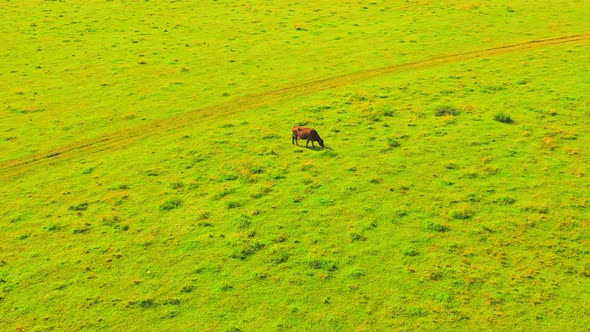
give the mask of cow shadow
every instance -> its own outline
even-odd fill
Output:
[[[327,150],[332,151],[334,150],[330,147],[322,147],[316,146],[314,147],[307,147],[306,149],[312,150],[315,151],[323,151]]]

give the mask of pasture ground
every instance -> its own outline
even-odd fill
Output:
[[[590,324],[590,200],[589,163],[590,9],[583,1],[554,1],[550,7],[523,1],[402,1],[316,1],[309,3],[206,1],[96,1],[5,1],[2,7],[2,79],[0,125],[0,218],[0,330],[242,330],[535,330],[584,331]],[[290,128],[297,124],[316,127],[328,148],[308,149],[291,145]]]

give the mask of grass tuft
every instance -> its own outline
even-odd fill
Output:
[[[445,225],[431,221],[426,221],[424,224],[424,228],[429,231],[442,233],[450,231],[450,228],[446,225]]]
[[[367,239],[364,235],[359,233],[353,232],[349,234],[351,241],[351,242],[360,241],[366,241]]]
[[[471,219],[475,214],[472,210],[468,209],[462,209],[460,210],[456,210],[451,212],[451,217],[454,219],[458,220],[462,220]]]
[[[227,210],[228,209],[233,209],[241,207],[244,204],[241,201],[233,200],[226,203]]]
[[[397,140],[393,138],[389,138],[387,139],[387,143],[389,147],[389,148],[393,149],[401,146],[401,143]]]
[[[507,114],[503,112],[499,112],[494,115],[494,120],[503,123],[510,124],[514,122],[512,118]]]
[[[495,200],[494,202],[502,205],[510,205],[515,203],[517,201],[513,198],[508,196],[502,196]]]
[[[403,255],[406,256],[410,257],[414,257],[419,255],[419,252],[413,247],[407,247],[409,248],[405,248],[402,252]]]
[[[182,181],[179,181],[171,183],[171,188],[175,190],[183,188],[185,186],[183,182]]]
[[[318,258],[308,258],[307,261],[307,265],[313,269],[324,270],[328,272],[333,272],[339,269],[338,262],[322,257]]]
[[[245,260],[256,253],[261,250],[265,247],[265,244],[258,242],[254,242],[256,243],[246,244],[244,247],[236,249],[231,255],[231,258],[242,260]]]
[[[438,107],[435,111],[435,116],[439,117],[448,116],[455,116],[459,115],[459,110],[451,106],[440,106],[442,107]]]
[[[86,211],[88,207],[89,203],[85,202],[72,206],[69,207],[68,210],[73,211]]]
[[[164,211],[168,211],[173,210],[179,208],[182,204],[182,200],[178,199],[172,199],[167,201],[160,206],[160,210]]]
[[[357,268],[348,273],[348,277],[352,279],[359,279],[367,275],[367,273],[366,271],[362,269]]]

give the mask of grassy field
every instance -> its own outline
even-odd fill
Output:
[[[554,1],[545,5],[526,1],[320,1],[286,4],[276,1],[92,1],[4,1],[0,8],[2,33],[0,151],[0,331],[86,330],[278,331],[494,330],[587,331],[590,324],[590,147],[590,23],[590,9],[584,1]],[[327,148],[292,146],[290,129],[295,124],[317,128]]]

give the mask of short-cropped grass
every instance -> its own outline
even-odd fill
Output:
[[[546,7],[530,1],[257,1],[30,1],[2,2],[2,76],[0,130],[0,331],[586,331],[590,325],[589,169],[590,115],[588,109],[589,7],[582,1],[556,0]],[[327,147],[309,150],[291,144],[291,127],[300,123],[318,130]],[[516,119],[509,126],[496,122],[495,115],[508,111],[501,119]]]

